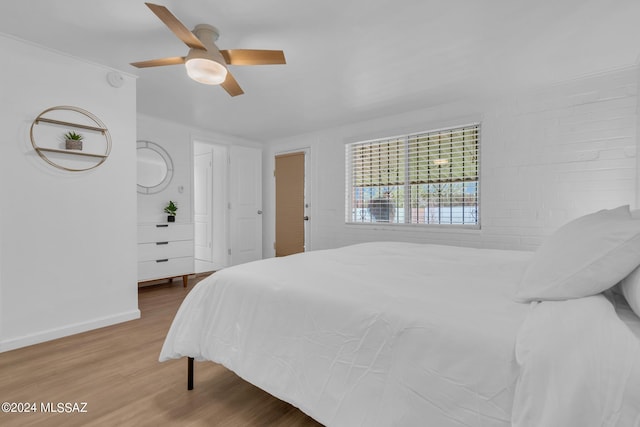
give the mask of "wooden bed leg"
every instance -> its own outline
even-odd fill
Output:
[[[194,362],[194,358],[190,357],[188,357],[188,370],[187,377],[188,375],[187,382],[187,386],[188,390],[193,390]]]

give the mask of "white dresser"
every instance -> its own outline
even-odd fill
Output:
[[[138,281],[140,282],[158,279],[178,277],[182,276],[184,287],[187,286],[188,275],[193,274],[194,270],[194,231],[193,224],[187,223],[161,223],[157,224],[138,224]]]

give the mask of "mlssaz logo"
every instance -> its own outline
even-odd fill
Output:
[[[40,412],[57,413],[87,413],[87,402],[41,402]]]

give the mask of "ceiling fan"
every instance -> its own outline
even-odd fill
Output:
[[[186,57],[171,57],[131,63],[135,67],[142,68],[181,64],[185,64],[189,77],[198,82],[211,85],[221,85],[231,97],[243,94],[244,92],[228,69],[228,65],[253,65],[286,64],[283,50],[265,50],[243,49],[220,50],[215,43],[220,33],[215,27],[205,24],[199,24],[191,32],[164,6],[149,3],[145,3],[151,10],[173,33],[190,48]]]

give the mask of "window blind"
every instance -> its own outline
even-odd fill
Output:
[[[370,223],[376,222],[426,224],[478,224],[478,204],[479,170],[478,158],[479,136],[479,123],[467,126],[431,131],[384,139],[346,144],[347,173],[346,204],[346,221]]]

